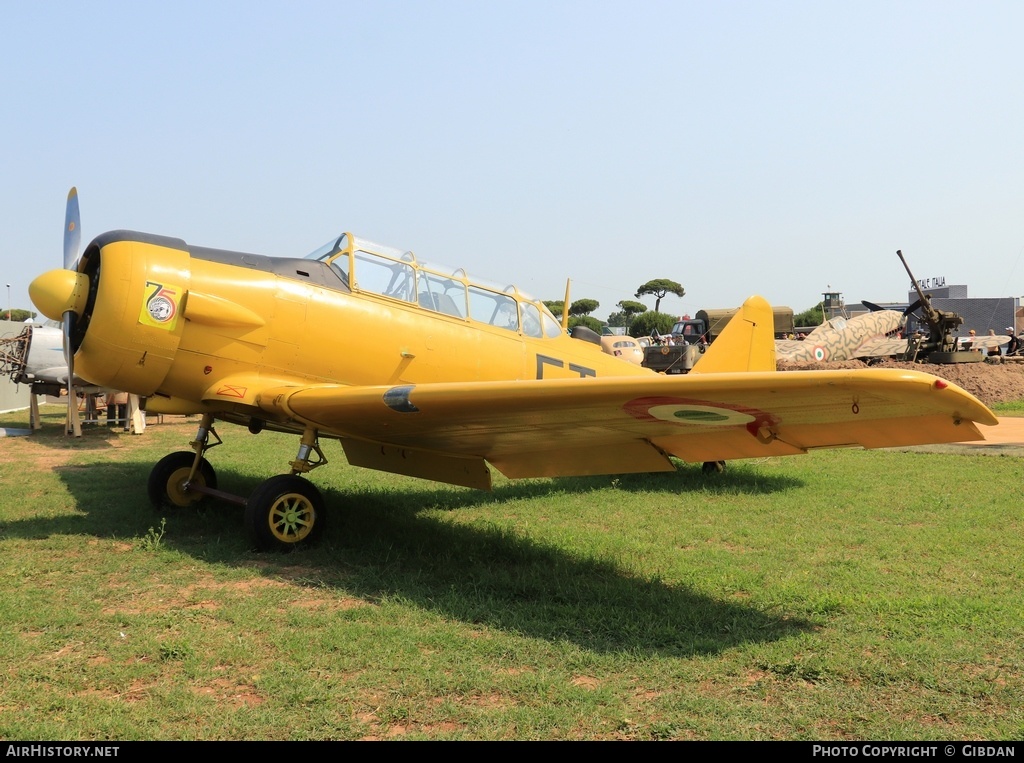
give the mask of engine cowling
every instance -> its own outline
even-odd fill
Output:
[[[88,247],[79,262],[77,271],[52,271],[37,278],[29,288],[33,302],[48,318],[72,310],[76,317],[70,341],[71,350],[74,354],[76,375],[94,384],[146,396],[156,391],[167,375],[179,346],[184,326],[184,306],[191,278],[189,253],[183,241],[115,230],[96,238]]]

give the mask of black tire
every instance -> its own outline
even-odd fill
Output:
[[[326,507],[320,491],[309,481],[297,475],[278,475],[267,480],[257,487],[247,501],[244,514],[245,528],[255,548],[260,551],[276,550],[285,551],[313,544],[323,532],[326,518]]]
[[[725,466],[725,461],[710,461],[708,462],[704,462],[702,466],[702,472],[705,474],[711,474],[724,472]]]
[[[205,496],[200,493],[184,491],[184,486],[189,476],[196,454],[191,451],[182,451],[168,454],[154,466],[149,475],[147,487],[149,499],[154,508],[159,509],[169,506],[180,508],[191,506],[202,500]],[[207,460],[202,459],[196,481],[206,487],[217,488],[217,478],[214,470]]]

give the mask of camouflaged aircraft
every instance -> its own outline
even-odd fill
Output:
[[[904,320],[903,313],[891,310],[877,310],[850,318],[838,317],[829,320],[817,327],[802,340],[776,340],[776,352],[778,360],[790,362],[816,362],[839,361],[896,354],[906,350],[907,341],[890,336],[899,330]]]

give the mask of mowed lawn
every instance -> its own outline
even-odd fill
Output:
[[[158,513],[147,504],[146,481],[152,464],[194,438],[197,420],[171,416],[137,436],[92,425],[79,440],[63,436],[60,407],[51,406],[40,433],[0,439],[0,664],[0,738],[7,740],[261,739],[600,740],[1015,740],[1024,738],[1024,536],[1021,517],[1024,459],[1013,455],[851,450],[730,463],[723,474],[706,476],[693,464],[668,474],[506,481],[485,493],[349,467],[337,442],[321,443],[331,463],[311,473],[332,511],[324,541],[316,548],[283,555],[253,553],[244,538],[240,509],[222,504]],[[288,469],[298,438],[222,425],[224,443],[209,452],[222,489],[246,495],[263,479]],[[25,412],[0,416],[0,426],[28,426]]]

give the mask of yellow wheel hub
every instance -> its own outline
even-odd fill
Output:
[[[295,493],[291,493],[282,496],[275,501],[268,515],[268,521],[271,532],[278,540],[287,543],[297,543],[306,538],[312,530],[315,522],[315,510],[312,504],[305,496]]]
[[[192,468],[186,467],[174,471],[167,482],[166,492],[169,500],[174,506],[185,507],[202,499],[202,494],[194,492],[187,492],[184,488]],[[195,481],[200,484],[204,484],[202,476],[197,474]]]

